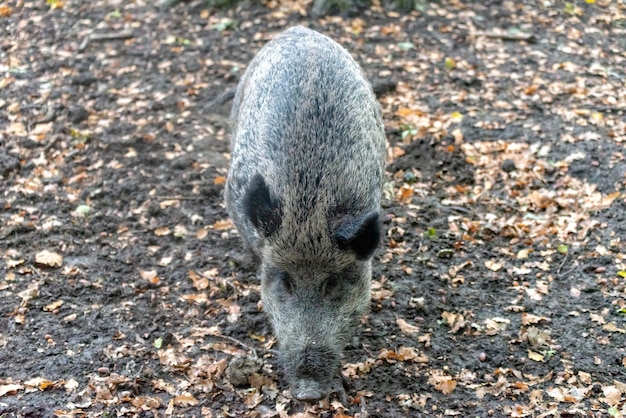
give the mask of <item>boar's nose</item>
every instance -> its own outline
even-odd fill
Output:
[[[316,402],[326,396],[319,383],[311,379],[302,379],[297,381],[292,389],[292,396],[296,399],[300,401],[309,402]]]
[[[292,382],[292,396],[296,399],[302,401],[315,402],[327,396],[330,390],[330,384],[337,371],[340,366],[338,355],[328,348],[313,344],[307,346],[301,351],[297,355],[295,364],[292,364],[295,378]]]

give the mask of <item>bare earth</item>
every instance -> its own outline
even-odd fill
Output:
[[[300,13],[302,3],[276,3],[211,13],[198,0],[161,12],[149,1],[0,0],[0,358],[0,417],[408,417],[626,417],[626,4],[621,0],[564,2],[497,1],[428,3],[423,11],[401,16],[370,9],[358,17],[313,19]],[[359,61],[379,94],[389,138],[388,182],[385,195],[386,237],[376,256],[371,309],[345,355],[344,373],[350,382],[348,406],[333,398],[312,406],[291,400],[274,358],[276,342],[262,308],[255,273],[223,208],[222,191],[228,164],[227,105],[206,107],[213,98],[234,86],[254,53],[278,32],[299,23],[324,32],[345,46]]]

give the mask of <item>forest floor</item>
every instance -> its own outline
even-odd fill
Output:
[[[626,417],[626,4],[623,0],[543,1],[430,2],[422,10],[403,15],[372,9],[356,17],[311,18],[300,3],[274,2],[237,10],[212,12],[200,0],[159,11],[149,0],[0,0],[0,417],[198,416],[213,417]],[[346,349],[343,372],[350,382],[348,406],[332,398],[312,405],[292,401],[275,360],[276,341],[262,308],[255,272],[234,262],[242,244],[224,209],[222,193],[228,166],[228,105],[206,108],[209,101],[235,86],[250,59],[272,36],[299,23],[327,34],[349,49],[378,92],[389,141],[388,176],[384,201],[386,237],[375,258],[371,308],[357,332],[358,340]],[[243,357],[251,366],[244,371],[231,360]]]

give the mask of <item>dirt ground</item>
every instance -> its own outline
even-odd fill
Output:
[[[0,417],[166,417],[625,417],[626,409],[626,4],[623,0],[434,2],[406,16],[372,9],[356,17],[310,18],[299,3],[275,3],[215,13],[196,0],[163,12],[148,1],[0,0],[0,357]],[[276,341],[262,309],[254,268],[240,263],[241,243],[223,208],[222,191],[228,164],[227,105],[206,107],[211,100],[235,85],[253,54],[279,31],[300,23],[330,35],[354,55],[375,87],[382,105],[389,142],[388,183],[385,188],[386,238],[375,258],[371,310],[345,353],[344,373],[350,383],[348,406],[332,398],[311,406],[291,400],[275,360]]]

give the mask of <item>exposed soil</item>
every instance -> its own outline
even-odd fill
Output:
[[[197,0],[162,12],[146,1],[15,1],[0,2],[0,281],[0,417],[86,416],[341,417],[626,416],[626,6],[623,1],[430,3],[424,11],[402,16],[371,10],[356,18],[330,17],[316,20],[298,13],[299,4],[210,12]],[[389,179],[385,196],[387,238],[375,258],[371,310],[345,354],[344,373],[350,382],[349,405],[341,406],[334,398],[311,406],[291,400],[274,358],[276,342],[262,309],[255,272],[224,209],[221,196],[228,165],[228,105],[207,107],[208,102],[234,86],[251,58],[276,32],[301,23],[330,35],[353,53],[380,94],[389,141]],[[118,34],[127,39],[85,39],[92,34]],[[508,39],[503,34],[533,33],[530,40]]]

